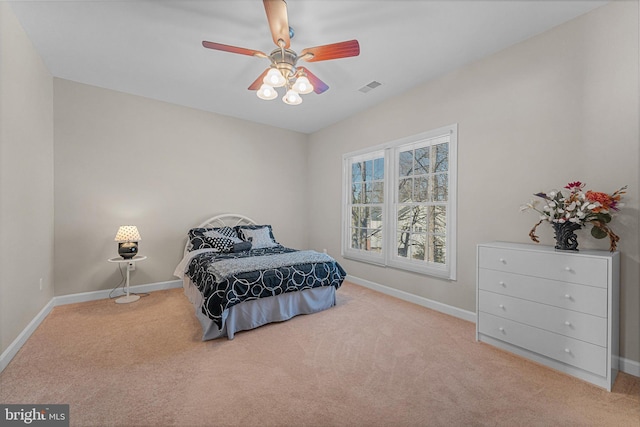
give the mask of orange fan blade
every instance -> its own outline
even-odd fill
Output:
[[[263,80],[266,75],[270,69],[271,68],[267,68],[248,88],[248,90],[259,90],[263,83]]]
[[[290,43],[289,28],[286,2],[283,0],[263,0],[263,2],[274,43],[281,48],[279,42],[281,39],[284,43],[284,48],[290,48]]]
[[[332,44],[309,48],[304,49],[299,56],[308,62],[314,62],[349,57],[358,56],[360,52],[359,44],[357,40],[348,41]],[[305,54],[312,54],[312,56],[305,56]]]
[[[212,42],[206,41],[202,42],[203,47],[211,49],[223,51],[251,56],[267,57],[267,55],[260,51],[243,48]]]
[[[317,94],[320,94],[326,91],[329,87],[327,84],[322,81],[316,76],[307,69],[304,67],[298,67],[298,69],[302,70],[307,76],[307,77],[314,88],[314,92]]]

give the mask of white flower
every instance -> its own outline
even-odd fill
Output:
[[[568,206],[566,208],[567,211],[571,211],[575,209],[576,208],[576,204],[577,203],[573,202]]]

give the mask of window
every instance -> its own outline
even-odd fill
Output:
[[[457,125],[452,125],[365,150],[344,155],[343,181],[344,187],[343,220],[343,257],[447,278],[455,280],[455,210]]]

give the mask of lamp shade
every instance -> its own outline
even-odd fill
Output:
[[[302,75],[302,76],[298,77],[295,83],[292,88],[294,90],[300,94],[307,94],[311,93],[314,89],[314,88],[306,76]]]
[[[297,92],[291,89],[289,89],[282,99],[286,104],[291,105],[297,105],[301,103],[302,99]]]
[[[117,242],[136,242],[141,240],[141,237],[136,226],[120,226],[114,240]]]
[[[262,99],[265,100],[271,100],[277,97],[278,94],[274,88],[266,84],[263,84],[259,90],[257,92],[257,96]]]
[[[280,71],[276,68],[271,68],[263,79],[263,83],[267,84],[272,87],[281,87],[286,84],[286,80]]]

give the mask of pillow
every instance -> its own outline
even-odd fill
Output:
[[[268,248],[271,247],[279,246],[279,243],[275,241],[272,231],[271,225],[246,225],[244,226],[235,226],[236,230],[240,238],[245,241],[250,241],[252,245],[252,249]]]
[[[239,243],[234,243],[233,245],[232,252],[239,252],[251,250],[252,246],[251,242],[247,241],[242,241]]]
[[[219,252],[230,252],[233,248],[233,244],[236,243],[241,242],[235,230],[230,227],[224,227],[220,228],[196,228],[189,230],[188,234],[190,243],[189,251],[200,249],[212,249]]]

